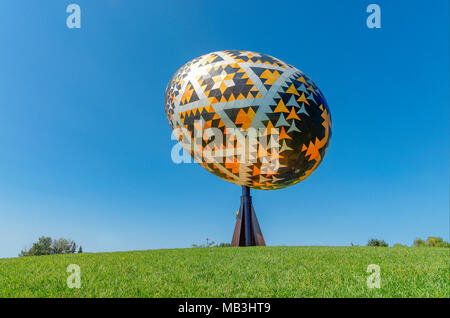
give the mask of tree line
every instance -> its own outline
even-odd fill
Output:
[[[54,239],[50,237],[42,236],[34,243],[30,249],[25,249],[20,252],[19,256],[28,256],[49,255],[60,254],[83,253],[82,245],[78,246],[74,240],[62,238]],[[425,241],[420,238],[415,239],[412,245],[414,247],[450,247],[450,243],[444,240],[440,237],[433,237],[429,236]],[[221,243],[217,244],[208,238],[207,237],[205,245],[200,245],[192,244],[192,247],[196,248],[211,247],[229,247],[230,243]],[[381,247],[389,247],[388,243],[380,239],[372,238],[367,242],[366,246]],[[397,243],[393,247],[406,247],[408,246]],[[352,243],[351,246],[357,246]]]
[[[443,240],[443,238],[439,237],[431,237],[431,236],[426,239],[428,240],[423,240],[420,238],[415,239],[412,245],[414,247],[450,247],[450,245],[448,242]],[[368,241],[367,246],[389,247],[388,246],[390,245],[383,240],[372,238]],[[399,243],[398,243],[393,246],[396,247],[407,247],[407,245],[403,245]],[[353,246],[354,246],[352,242],[351,244]]]
[[[61,238],[57,239],[53,239],[50,237],[41,236],[35,244],[34,242],[30,249],[25,249],[20,252],[19,256],[35,256],[42,255],[65,254],[76,253],[78,248],[78,253],[84,253],[81,245],[78,247],[74,241],[70,239]]]

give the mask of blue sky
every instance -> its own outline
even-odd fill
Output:
[[[73,238],[88,252],[190,247],[192,243],[201,244],[207,236],[217,242],[230,242],[241,189],[214,176],[196,164],[173,164],[170,155],[173,142],[164,111],[164,89],[173,73],[188,60],[208,52],[226,49],[252,50],[272,55],[298,67],[315,81],[327,98],[333,118],[333,135],[328,153],[320,167],[306,180],[289,188],[273,191],[252,191],[256,210],[267,245],[334,245],[365,244],[370,237],[384,238],[388,243],[410,244],[416,237],[439,236],[449,239],[449,5],[447,0],[423,1],[146,1],[118,1],[55,0],[46,2],[6,0],[0,3],[0,257],[13,257],[42,235]],[[81,6],[82,29],[66,28],[66,5],[76,3]],[[382,29],[368,29],[366,8],[372,2],[381,6]]]

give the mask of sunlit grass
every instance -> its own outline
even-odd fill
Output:
[[[248,248],[206,248],[159,250],[89,254],[91,253],[0,259],[0,297],[446,297],[450,297],[449,270],[449,248],[394,248],[372,247],[252,247]],[[69,264],[78,264],[81,269],[81,289],[68,289],[66,282],[68,275],[66,269]],[[368,264],[378,264],[381,269],[381,289],[369,289],[366,284],[369,275],[366,271]]]

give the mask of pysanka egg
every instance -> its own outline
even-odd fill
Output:
[[[278,189],[293,185],[305,179],[316,169],[323,159],[330,143],[331,134],[331,116],[325,97],[313,81],[298,69],[291,65],[268,55],[247,51],[228,50],[210,53],[194,59],[183,66],[174,74],[166,89],[165,102],[166,113],[171,127],[182,146],[200,165],[217,176],[235,184],[247,186],[256,189]]]

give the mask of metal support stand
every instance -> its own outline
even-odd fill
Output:
[[[252,199],[250,195],[250,188],[246,186],[242,186],[242,190],[241,203],[238,215],[237,216],[236,224],[231,244],[231,246],[265,246],[265,242],[252,204]]]

